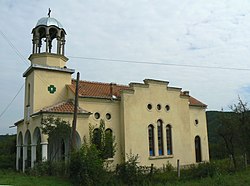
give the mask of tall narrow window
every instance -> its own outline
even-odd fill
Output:
[[[27,106],[26,104],[27,107],[30,106],[30,83],[28,84],[27,97]]]
[[[164,155],[163,140],[163,124],[162,120],[158,120],[157,123],[158,138],[158,151],[159,155]]]
[[[101,135],[100,130],[96,128],[95,130],[94,128],[93,134],[92,143],[95,144],[97,149],[100,149],[101,147]]]
[[[195,148],[196,162],[201,162],[202,161],[201,152],[201,145],[200,138],[201,137],[197,136],[195,138]]]
[[[28,122],[30,119],[30,98],[31,100],[30,95],[30,84],[28,84],[27,97],[27,103],[26,107],[27,109],[27,113],[26,118]]]
[[[166,130],[166,134],[167,148],[167,153],[168,155],[172,155],[173,154],[172,149],[172,136],[171,125],[167,125]]]
[[[151,123],[148,127],[148,133],[149,147],[149,155],[151,156],[155,156],[155,152],[154,141],[154,127]]]
[[[104,155],[105,153],[105,158],[112,158],[114,154],[113,147],[113,137],[112,130],[110,129],[106,129],[105,132],[105,151]]]

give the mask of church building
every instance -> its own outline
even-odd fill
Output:
[[[161,167],[168,162],[175,166],[178,159],[181,165],[186,165],[205,161],[209,161],[208,141],[206,117],[205,112],[207,105],[201,102],[190,95],[188,91],[183,91],[179,88],[169,86],[169,82],[152,79],[146,79],[141,83],[131,83],[128,85],[121,85],[113,83],[96,82],[80,80],[78,89],[79,103],[77,114],[76,138],[77,146],[80,147],[84,142],[84,138],[89,136],[89,123],[97,129],[102,119],[105,123],[105,132],[115,136],[116,150],[115,154],[106,159],[114,166],[122,162],[126,161],[128,154],[139,155],[139,164],[145,166],[149,166],[153,163],[155,167]],[[22,120],[16,122],[17,132],[17,140],[16,169],[25,171],[29,167],[33,167],[38,160],[44,161],[51,160],[61,160],[66,158],[69,152],[69,139],[61,139],[56,142],[52,142],[48,143],[48,136],[41,132],[41,123],[42,119],[51,115],[58,117],[72,124],[74,109],[74,104],[76,85],[76,81],[71,77],[75,70],[67,67],[67,63],[68,59],[65,55],[65,44],[66,32],[60,22],[50,16],[41,18],[31,32],[33,36],[32,42],[33,46],[32,53],[29,58],[31,63],[29,67],[23,74],[25,81],[24,116]]]

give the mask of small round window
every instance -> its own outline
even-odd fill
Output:
[[[166,111],[169,111],[170,110],[170,106],[168,105],[165,106]]]
[[[106,114],[106,119],[109,120],[111,119],[111,114],[109,113]]]
[[[100,113],[96,112],[94,115],[95,119],[99,119],[100,117]]]
[[[157,104],[157,110],[161,110],[161,105],[159,104]]]
[[[152,108],[152,104],[148,104],[147,106],[148,110],[151,110]]]
[[[195,120],[195,125],[198,125],[199,123],[198,119]]]

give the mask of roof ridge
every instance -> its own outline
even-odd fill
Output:
[[[69,100],[65,100],[61,102],[55,104],[47,107],[45,107],[39,111],[42,112],[50,112],[52,111],[53,113],[53,109],[60,108],[61,106],[65,106],[63,105],[70,103],[68,104],[72,104],[73,110],[74,108],[75,103],[74,103],[73,99],[67,99]],[[78,113],[82,113],[86,112],[86,113],[88,112],[89,114],[89,112],[78,105],[77,107],[77,111]]]
[[[129,85],[122,84],[118,84],[113,82],[107,83],[109,82],[105,82],[93,81],[83,80],[79,80],[79,82],[89,83],[96,84],[110,85],[112,83],[114,85],[118,86],[129,87]],[[76,81],[76,79],[72,79],[72,81]]]
[[[65,100],[54,104],[43,108],[42,107],[41,111],[49,111],[49,110],[54,108],[57,107],[58,107],[66,103],[67,103],[71,102],[72,104],[72,99],[67,99],[69,100]]]

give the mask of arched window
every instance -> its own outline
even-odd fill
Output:
[[[158,138],[158,151],[159,155],[164,155],[163,140],[163,124],[162,120],[158,120],[157,123]]]
[[[97,128],[93,130],[93,134],[92,143],[95,144],[97,149],[100,149],[101,147],[101,134],[99,129]]]
[[[151,156],[155,156],[155,152],[154,141],[154,127],[151,123],[148,127],[148,133],[149,147],[149,155]]]
[[[201,162],[202,161],[201,152],[201,143],[200,138],[201,137],[197,136],[195,138],[195,148],[196,162]]]
[[[105,153],[105,158],[112,158],[114,154],[113,145],[113,136],[112,132],[113,133],[111,129],[106,129],[105,132],[105,151],[104,155]]]
[[[172,155],[173,154],[172,147],[172,134],[171,125],[168,124],[166,127],[166,135],[167,149],[167,155]]]

